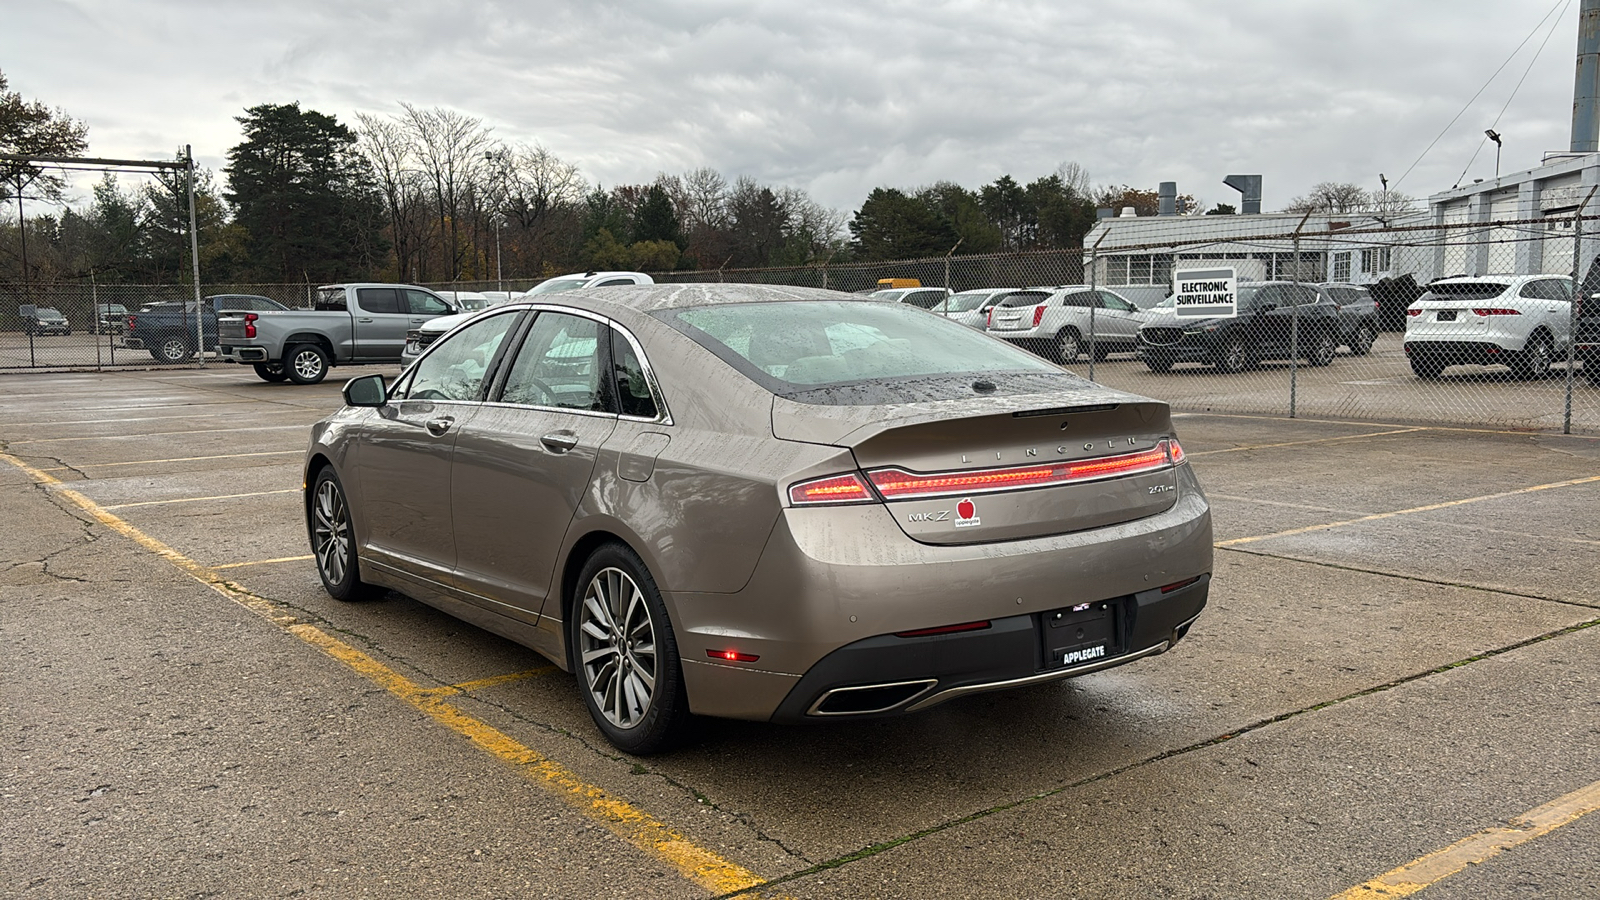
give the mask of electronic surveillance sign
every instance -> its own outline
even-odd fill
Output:
[[[1238,284],[1236,270],[1232,268],[1178,270],[1174,273],[1175,283],[1174,303],[1175,315],[1179,318],[1204,318],[1233,317],[1237,315]]]

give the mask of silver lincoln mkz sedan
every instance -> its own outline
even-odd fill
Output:
[[[346,407],[314,426],[306,467],[306,522],[324,586],[341,601],[392,588],[534,649],[576,674],[597,727],[620,749],[643,755],[671,746],[694,714],[789,722],[904,714],[964,695],[1081,675],[1163,652],[1183,637],[1206,603],[1213,557],[1209,506],[1178,443],[1166,404],[1093,384],[1032,355],[923,310],[819,290],[721,283],[612,288],[490,308],[442,337],[392,387],[373,374],[345,386]]]

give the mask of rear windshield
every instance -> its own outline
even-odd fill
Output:
[[[938,308],[952,313],[967,312],[978,309],[991,294],[988,290],[983,292],[959,293],[949,296],[947,304]]]
[[[1050,295],[1049,292],[1039,291],[1018,291],[1007,296],[999,302],[998,306],[1007,307],[1028,307],[1035,306],[1046,301]]]
[[[932,316],[907,306],[841,300],[735,304],[666,311],[658,315],[773,393],[805,402],[847,404],[866,401],[841,394],[825,396],[811,392],[843,386],[870,386],[927,379],[957,378],[967,385],[979,375],[988,378],[997,374],[1066,376],[1063,371],[1035,356],[939,316]]]
[[[1505,283],[1491,282],[1457,282],[1429,285],[1427,289],[1428,293],[1440,297],[1478,299],[1484,299],[1498,296],[1506,291],[1509,285]]]

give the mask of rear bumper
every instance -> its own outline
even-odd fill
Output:
[[[1484,365],[1509,364],[1512,352],[1493,342],[1485,341],[1439,340],[1408,338],[1403,347],[1408,358],[1423,358],[1451,364],[1469,364]]]
[[[1166,650],[1205,605],[1213,562],[1209,508],[1188,466],[1180,466],[1177,501],[1163,512],[1120,524],[1041,538],[968,545],[924,545],[906,536],[884,505],[784,511],[747,585],[733,593],[670,592],[665,597],[676,629],[691,709],[700,714],[736,718],[789,721],[903,714],[958,695],[1062,678],[1121,664]],[[1086,604],[1114,607],[1116,639],[1072,662],[1047,656],[1042,618]],[[897,633],[985,621],[990,625],[977,631],[906,638]],[[721,654],[730,650],[759,657],[752,663],[721,662]],[[1184,585],[1162,594],[1162,586]]]
[[[220,349],[220,357],[225,361],[243,364],[250,364],[268,362],[272,358],[265,347],[261,347],[223,344]]]

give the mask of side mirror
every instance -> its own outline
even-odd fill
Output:
[[[342,391],[345,402],[350,407],[381,407],[387,403],[387,389],[383,374],[374,374],[356,378],[347,382]]]

